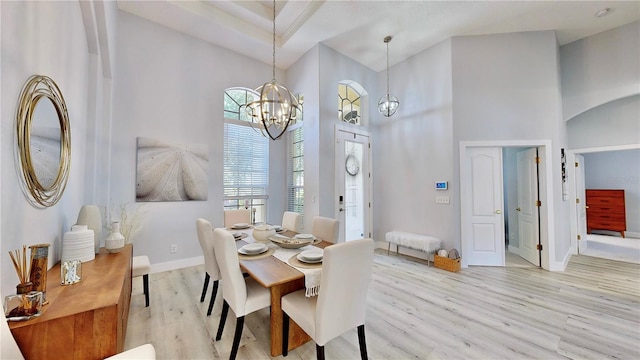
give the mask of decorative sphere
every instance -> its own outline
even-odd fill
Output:
[[[397,98],[393,95],[387,94],[380,99],[378,103],[378,109],[381,114],[387,117],[393,116],[397,110],[399,106],[399,102]]]

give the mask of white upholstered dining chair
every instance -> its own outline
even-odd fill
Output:
[[[223,296],[224,301],[218,329],[216,337],[216,342],[221,339],[228,311],[230,307],[236,315],[236,328],[231,352],[229,358],[231,360],[235,359],[237,354],[244,324],[244,316],[253,312],[270,306],[270,292],[267,288],[263,287],[250,277],[245,278],[242,273],[240,268],[236,244],[233,235],[225,229],[216,228],[213,232],[215,255],[221,272]]]
[[[200,302],[203,302],[205,298],[210,279],[213,279],[213,287],[208,309],[207,316],[211,314],[218,288],[219,281],[221,277],[216,257],[215,256],[213,242],[213,230],[210,222],[199,217],[196,221],[196,227],[198,239],[204,256],[205,276]]]
[[[282,228],[299,233],[302,229],[302,214],[295,212],[288,211],[283,213]]]
[[[318,296],[306,297],[304,289],[293,292],[282,297],[281,302],[283,313],[283,357],[288,354],[288,339],[289,319],[295,321],[316,343],[317,360],[324,360],[324,344],[357,326],[361,359],[367,359],[367,354],[364,328],[367,304],[367,293],[373,264],[374,244],[372,239],[359,239],[326,247],[324,251],[321,282]]]
[[[312,234],[317,237],[323,240],[331,243],[335,243],[338,241],[339,233],[339,221],[336,219],[326,217],[314,216],[312,223]]]
[[[231,209],[229,210],[224,210],[224,227],[229,228],[235,224],[242,223],[247,223],[247,224],[251,223],[251,211],[248,209]]]

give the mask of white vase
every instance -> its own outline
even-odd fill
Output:
[[[97,205],[83,205],[79,213],[78,218],[76,224],[81,225],[87,225],[88,229],[93,230],[94,234],[94,253],[97,254],[100,248],[102,237],[102,218],[100,210]]]
[[[110,233],[108,235],[105,240],[105,248],[111,253],[116,253],[121,251],[125,244],[125,238],[120,232],[120,224],[118,221],[114,221],[111,225]]]

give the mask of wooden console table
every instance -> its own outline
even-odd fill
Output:
[[[10,330],[26,359],[102,359],[123,351],[125,339],[131,292],[132,245],[126,245],[122,251],[116,254],[109,254],[103,247],[93,261],[83,263],[81,282],[71,285],[61,285],[60,262],[48,271],[46,294],[48,304],[43,307],[42,315],[31,320],[18,322],[9,322]]]

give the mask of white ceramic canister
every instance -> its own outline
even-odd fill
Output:
[[[83,205],[79,213],[76,224],[81,225],[85,225],[94,232],[94,251],[96,255],[99,251],[100,247],[102,238],[102,216],[99,207],[96,205]]]
[[[93,230],[88,229],[87,225],[73,225],[71,231],[65,233],[63,237],[63,241],[61,261],[78,260],[85,262],[91,261],[95,259],[94,244],[94,234]]]

